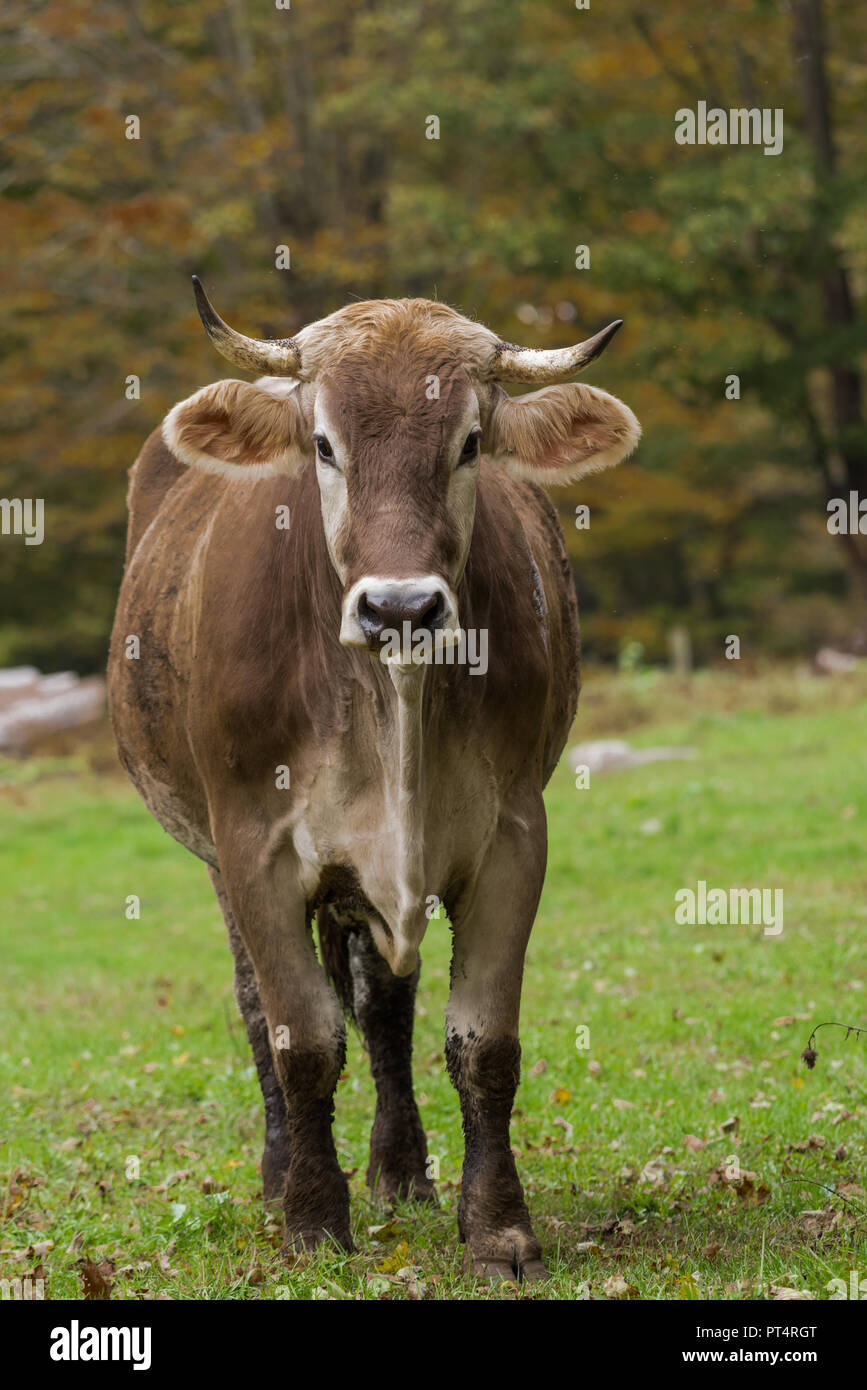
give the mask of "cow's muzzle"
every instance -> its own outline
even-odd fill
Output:
[[[456,599],[449,586],[435,576],[429,575],[417,578],[398,580],[369,576],[354,583],[344,601],[340,638],[342,645],[361,646],[380,653],[386,643],[400,643],[402,650],[406,645],[406,638],[425,634],[442,646],[455,645],[461,640]]]

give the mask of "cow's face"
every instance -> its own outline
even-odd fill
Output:
[[[400,359],[376,363],[351,357],[327,375],[317,390],[313,411],[313,442],[324,529],[330,557],[344,587],[340,642],[378,648],[384,633],[425,630],[441,633],[440,641],[455,642],[460,637],[457,589],[470,549],[481,458],[483,430],[479,399],[462,364],[440,363],[412,353]]]
[[[224,354],[244,366],[277,366],[291,378],[269,376],[252,385],[237,381],[219,382],[176,406],[164,423],[165,442],[180,459],[194,466],[245,478],[316,468],[327,551],[344,588],[339,641],[379,651],[385,633],[427,630],[446,646],[460,641],[459,582],[469,555],[482,457],[518,476],[544,483],[562,482],[619,462],[634,446],[641,432],[632,412],[615,397],[582,384],[555,385],[512,399],[498,386],[497,379],[532,381],[575,372],[602,349],[612,329],[573,349],[533,352],[499,342],[488,330],[441,305],[415,300],[355,303],[277,345],[239,337],[217,318],[198,288],[200,310],[210,335]]]

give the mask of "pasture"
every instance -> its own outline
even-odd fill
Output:
[[[42,1277],[48,1299],[72,1298],[104,1280],[115,1299],[376,1299],[773,1298],[781,1287],[827,1299],[831,1279],[867,1278],[867,1041],[830,1028],[819,1033],[817,1066],[810,1072],[799,1058],[814,1026],[828,1019],[865,1026],[867,672],[825,680],[801,670],[702,673],[686,685],[662,673],[587,674],[573,741],[609,735],[647,744],[694,745],[698,757],[596,776],[580,791],[564,760],[547,790],[550,848],[547,881],[527,960],[522,1011],[523,1074],[511,1127],[518,1165],[551,1276],[547,1285],[487,1287],[463,1274],[455,1220],[462,1150],[458,1102],[443,1068],[443,1034],[450,942],[447,923],[432,920],[425,940],[415,1040],[415,1082],[430,1153],[439,1169],[439,1208],[374,1209],[363,1186],[374,1093],[358,1033],[349,1029],[346,1068],[337,1091],[335,1135],[341,1164],[350,1176],[356,1254],[325,1252],[283,1261],[279,1215],[264,1211],[257,1167],[262,1145],[262,1102],[232,991],[230,955],[205,868],[161,831],[118,771],[86,746],[0,764],[0,862],[3,981],[0,1045],[0,1278]],[[674,894],[704,878],[709,885],[782,888],[785,930],[773,937],[757,926],[677,925]],[[140,917],[125,916],[130,895],[140,898]]]

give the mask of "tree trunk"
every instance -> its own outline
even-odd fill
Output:
[[[836,156],[832,110],[826,70],[826,51],[822,0],[792,0],[792,40],[796,70],[800,80],[806,132],[813,151],[817,214],[813,231],[824,267],[820,283],[826,328],[833,343],[856,326],[857,316],[849,278],[827,226],[833,202]],[[829,366],[830,386],[830,409],[835,438],[825,441],[826,451],[842,460],[845,491],[856,491],[861,499],[867,498],[867,433],[863,414],[861,376],[856,367],[833,361]],[[858,588],[867,593],[867,545],[860,535],[843,536],[851,573]],[[828,496],[840,494],[841,486],[831,483]]]

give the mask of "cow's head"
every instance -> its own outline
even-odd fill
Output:
[[[618,399],[595,387],[575,383],[551,385],[573,376],[600,354],[621,324],[617,321],[586,341],[564,349],[532,350],[501,342],[491,331],[442,304],[412,299],[353,303],[285,340],[253,340],[235,332],[215,313],[198,281],[194,279],[198,308],[207,333],[226,359],[247,370],[268,374],[254,384],[231,380],[213,384],[172,409],[163,426],[166,443],[183,462],[212,471],[247,478],[295,472],[314,456],[327,549],[344,588],[340,642],[377,649],[385,629],[426,628],[452,643],[460,638],[457,588],[469,554],[481,461],[541,484],[562,483],[619,463],[636,446],[641,430],[633,413]],[[543,388],[512,399],[499,382],[531,383]]]

